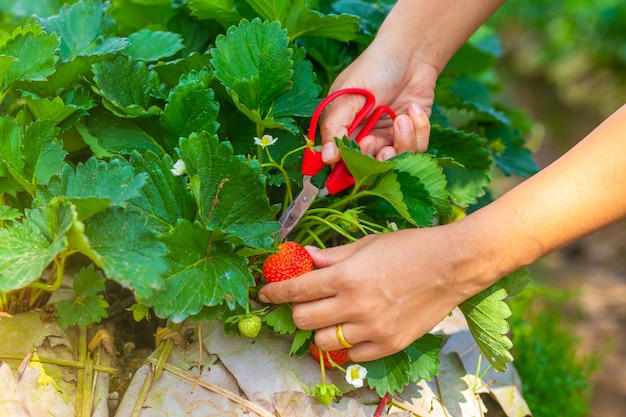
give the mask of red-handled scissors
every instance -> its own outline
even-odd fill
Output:
[[[322,189],[315,186],[311,181],[312,177],[319,173],[325,165],[322,159],[321,151],[314,148],[314,146],[319,119],[323,111],[330,102],[343,95],[352,94],[364,96],[366,100],[365,104],[357,114],[348,129],[348,135],[351,136],[359,125],[366,122],[354,139],[358,143],[369,134],[380,118],[387,113],[393,120],[397,116],[392,109],[386,106],[379,106],[374,109],[376,99],[369,91],[358,88],[349,88],[336,91],[327,96],[317,107],[312,117],[307,136],[311,146],[305,148],[301,172],[304,176],[302,190],[285,211],[279,220],[282,225],[278,235],[281,240],[287,236],[299,221],[317,196],[333,195],[353,185],[355,181],[343,161],[339,161],[332,169]],[[371,111],[371,116],[365,121]]]

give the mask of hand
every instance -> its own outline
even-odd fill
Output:
[[[435,67],[419,61],[412,62],[410,55],[407,51],[389,47],[385,42],[375,40],[356,60],[337,77],[330,90],[330,92],[345,88],[363,88],[373,93],[377,100],[376,105],[388,105],[399,115],[393,124],[389,118],[383,118],[372,132],[360,142],[362,152],[375,156],[378,160],[386,160],[405,151],[422,152],[427,149],[430,130],[429,118],[434,98],[434,89],[438,73]],[[362,97],[354,96],[342,96],[333,102],[324,113],[320,129],[322,137],[322,150],[323,158],[326,163],[336,163],[341,158],[333,138],[346,136],[348,127],[364,103]]]
[[[447,225],[425,229],[412,229],[377,235],[368,236],[348,245],[322,250],[310,249],[316,270],[290,280],[266,285],[260,292],[260,299],[265,302],[278,303],[293,302],[293,318],[297,328],[316,331],[315,342],[322,350],[332,350],[341,348],[335,332],[335,325],[343,323],[343,335],[348,342],[355,346],[348,351],[351,359],[355,361],[372,360],[398,352],[431,329],[457,305],[469,296],[456,281],[457,273],[450,259],[454,246],[448,239]]]

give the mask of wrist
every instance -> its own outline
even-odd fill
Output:
[[[494,13],[505,0],[440,0],[436,1],[426,0],[398,0],[378,31],[375,41],[393,50],[404,51],[410,55],[414,65],[422,63],[432,66],[440,73],[453,55],[476,30],[482,24]]]
[[[469,298],[493,284],[506,275],[530,264],[540,258],[545,253],[539,242],[532,239],[523,229],[523,223],[518,221],[515,216],[515,210],[507,215],[500,216],[499,213],[507,213],[503,210],[504,200],[500,200],[496,204],[499,208],[488,206],[469,215],[465,218],[457,222],[443,226],[448,228],[448,235],[453,236],[454,240],[450,242],[451,254],[451,261],[455,283],[465,298]],[[492,209],[497,209],[497,213]]]

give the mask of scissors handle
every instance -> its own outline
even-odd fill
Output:
[[[366,90],[358,88],[348,88],[336,91],[325,98],[316,109],[311,120],[307,137],[307,140],[314,143],[320,116],[327,105],[339,96],[350,94],[363,95],[366,99],[366,103],[356,115],[352,123],[348,129],[348,135],[351,135],[371,111],[375,104],[375,98],[372,93]],[[354,179],[348,170],[344,162],[340,161],[333,168],[325,184],[330,194],[335,194],[355,184]],[[305,175],[314,176],[323,168],[325,164],[322,159],[322,154],[311,146],[305,149],[302,167],[302,173]],[[386,106],[378,106],[373,112],[370,118],[366,121],[364,126],[354,139],[358,144],[364,137],[368,135],[381,117],[386,114],[390,115],[393,120],[397,116],[392,109]]]

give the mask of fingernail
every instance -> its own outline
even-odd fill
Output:
[[[399,120],[398,121],[398,128],[401,133],[410,133],[412,128],[412,125],[411,120],[407,117],[398,116]]]
[[[388,149],[383,151],[382,150],[380,157],[382,161],[385,161],[395,156],[396,156],[396,152],[392,149]]]
[[[309,245],[305,245],[305,249],[308,251],[316,251],[320,250],[320,248],[315,246]]]
[[[337,150],[334,144],[332,143],[325,143],[322,147],[322,160],[325,162],[332,160],[335,157]]]
[[[259,301],[264,302],[262,303],[267,303],[271,302],[269,300],[263,292],[259,292],[258,297]]]

